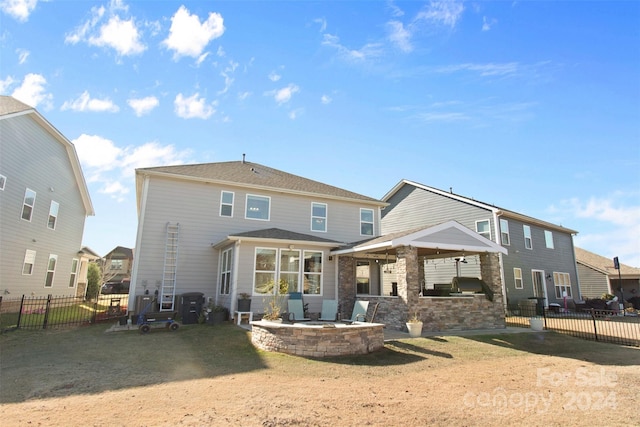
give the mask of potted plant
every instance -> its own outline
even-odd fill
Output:
[[[284,297],[278,294],[273,294],[272,296],[264,300],[264,306],[265,312],[262,319],[273,322],[282,322],[282,317],[281,319],[282,311],[282,304]]]
[[[420,337],[422,333],[423,322],[419,318],[416,311],[414,314],[406,323],[406,324],[410,337],[414,338],[416,337]]]
[[[212,305],[209,310],[208,317],[208,324],[218,325],[228,320],[228,309],[221,305]]]
[[[251,310],[251,298],[250,294],[244,292],[239,294],[237,304],[237,311],[240,312],[250,312]]]

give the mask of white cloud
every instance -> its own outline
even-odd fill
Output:
[[[430,24],[440,24],[454,28],[464,12],[464,6],[461,1],[452,1],[444,0],[442,1],[432,1],[421,10],[417,15],[414,21],[425,21]]]
[[[79,112],[84,112],[88,111],[93,112],[107,112],[114,113],[119,111],[119,107],[112,102],[109,98],[101,99],[92,99],[88,91],[84,91],[77,99],[64,102],[60,110],[69,110]]]
[[[181,151],[177,151],[173,145],[161,145],[156,142],[149,142],[142,145],[134,147],[129,147],[124,150],[121,167],[123,175],[133,177],[136,168],[140,168],[156,166],[162,166],[180,164],[184,163],[186,158],[190,154],[190,150]]]
[[[238,93],[238,100],[243,101],[253,94],[249,91],[244,91],[246,92],[242,92]]]
[[[483,16],[483,20],[482,31],[489,31],[493,25],[494,25],[498,22],[497,21],[496,19],[489,19],[485,16]]]
[[[11,96],[34,108],[41,104],[43,104],[45,108],[51,108],[53,98],[52,94],[46,92],[45,87],[47,83],[46,79],[42,75],[31,73],[26,75],[21,85],[12,92]]]
[[[392,16],[396,17],[400,17],[404,15],[404,11],[394,4],[394,2],[390,0],[390,1],[386,2],[388,7],[391,11]]]
[[[294,120],[298,118],[304,111],[304,109],[300,108],[290,111],[288,115],[291,120]]]
[[[354,50],[346,47],[340,43],[339,37],[329,34],[324,34],[323,37],[322,45],[336,49],[341,56],[346,60],[359,61],[365,61],[375,57],[379,57],[382,53],[382,45],[379,43],[371,43],[365,44],[362,48]]]
[[[265,96],[273,96],[275,101],[280,105],[289,102],[293,95],[300,90],[298,86],[294,84],[290,84],[282,89],[265,92]]]
[[[118,148],[111,140],[95,135],[82,134],[76,139],[72,141],[76,149],[80,161],[82,165],[95,175],[89,180],[96,180],[97,176],[96,173],[110,170],[118,167],[120,159],[122,155],[122,149]]]
[[[7,14],[11,16],[15,19],[21,22],[26,22],[33,11],[37,6],[38,0],[2,0],[0,3],[0,10]]]
[[[278,74],[274,71],[273,71],[269,74],[268,78],[273,82],[276,82],[280,80],[281,79],[281,75]]]
[[[190,97],[186,98],[180,93],[176,97],[174,103],[174,109],[177,116],[185,119],[192,118],[197,118],[206,119],[215,113],[215,103],[208,105],[205,98],[199,98],[199,93],[196,93]]]
[[[169,36],[162,42],[168,49],[174,51],[174,60],[178,59],[182,56],[187,56],[195,58],[199,57],[210,41],[222,36],[225,30],[223,23],[223,19],[221,14],[210,12],[207,20],[201,23],[199,17],[195,14],[191,15],[188,9],[184,6],[181,6],[171,19],[172,23]]]
[[[479,73],[482,76],[502,76],[518,74],[522,66],[516,62],[512,62],[508,63],[500,63],[496,64],[494,63],[480,64],[468,63],[445,66],[435,69],[436,72],[443,73],[451,73],[461,71],[471,71]]]
[[[218,91],[219,95],[226,93],[228,91],[235,80],[232,76],[239,64],[230,60],[229,63],[225,68],[220,74],[224,79],[225,86],[222,90]]]
[[[407,30],[401,22],[397,21],[391,21],[387,23],[388,37],[391,42],[404,52],[410,52],[414,49],[411,43],[411,39],[412,35],[411,32]]]
[[[325,31],[327,27],[327,22],[325,18],[317,18],[312,21],[315,23],[316,23],[320,25],[319,32],[321,32],[321,33]]]
[[[80,42],[84,42],[91,46],[106,47],[114,49],[119,56],[137,55],[145,51],[147,46],[141,41],[142,35],[134,19],[121,16],[128,14],[128,7],[120,0],[112,0],[109,4],[108,9],[103,6],[92,8],[90,17],[73,31],[65,36],[65,42],[71,44],[76,44]]]
[[[18,56],[18,62],[20,65],[24,64],[27,60],[30,54],[30,53],[28,50],[24,49],[16,49],[16,52]]]
[[[327,95],[322,95],[321,98],[321,103],[325,105],[330,104],[332,102],[332,98]]]
[[[11,87],[15,81],[12,76],[8,76],[4,79],[0,81],[0,93],[7,93],[10,86]]]
[[[149,97],[134,99],[129,99],[127,102],[130,107],[135,111],[136,116],[140,117],[149,113],[159,105],[159,100],[154,96],[147,96]]]

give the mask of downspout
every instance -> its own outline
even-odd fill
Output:
[[[508,303],[507,298],[507,293],[505,277],[504,270],[503,253],[498,253],[499,258],[500,274],[503,296],[503,306],[506,311]],[[495,235],[495,241],[498,245],[502,246],[500,241],[499,218],[502,212],[499,210],[492,210],[493,214],[494,221]]]
[[[237,281],[239,258],[239,250],[241,241],[239,240],[234,243],[233,258],[232,281],[231,285],[232,289],[232,292],[230,304],[230,313],[232,314],[236,311],[237,305],[237,290],[238,279]]]
[[[579,274],[575,252],[575,248],[573,240],[573,234],[571,234],[571,238],[572,250],[574,265],[574,269],[576,276],[576,285],[578,293],[579,299],[581,301],[583,301],[583,299],[581,291],[580,279]],[[610,288],[610,283],[609,286]]]
[[[128,310],[130,313],[135,306],[135,304],[138,271],[140,260],[141,247],[146,207],[146,203],[148,195],[149,177],[145,175],[142,188],[141,202],[141,206],[139,214],[136,241],[136,245],[134,249],[134,259],[131,277],[128,306]]]

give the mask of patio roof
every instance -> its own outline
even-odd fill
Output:
[[[284,240],[286,243],[309,244],[330,247],[335,247],[341,244],[341,242],[301,233],[275,228],[265,229],[234,233],[229,235],[220,242],[211,245],[216,248],[221,247],[231,241],[249,241],[267,243],[277,243],[281,244]]]
[[[419,256],[435,258],[448,257],[458,255],[482,253],[499,253],[508,254],[507,249],[485,238],[479,234],[465,227],[456,221],[449,221],[437,225],[399,233],[390,234],[343,246],[332,251],[332,255],[361,254],[385,254],[394,253],[398,247],[408,246],[417,247]]]

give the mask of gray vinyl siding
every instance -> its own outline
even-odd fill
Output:
[[[577,267],[580,280],[580,285],[583,298],[600,298],[605,293],[609,293],[609,283],[606,275],[585,265],[579,263]]]
[[[145,217],[141,218],[142,238],[138,243],[137,274],[135,288],[135,294],[142,294],[144,282],[152,293],[161,281],[164,261],[165,230],[167,222],[180,224],[176,294],[201,291],[207,297],[215,298],[218,293],[220,250],[211,247],[223,241],[230,235],[248,231],[276,228],[343,242],[361,240],[360,229],[360,207],[371,207],[363,203],[333,200],[320,197],[298,196],[262,190],[249,190],[241,187],[216,185],[202,182],[151,176],[144,211]],[[237,292],[251,292],[253,281],[253,250],[249,251],[247,243],[243,243],[239,252],[234,249],[234,257],[238,257],[239,266],[237,279],[238,287]],[[246,194],[270,197],[270,221],[245,219]],[[327,232],[311,232],[311,202],[327,203]],[[233,217],[220,217],[221,194],[222,190],[234,193]],[[323,283],[333,289],[334,275],[324,272]],[[314,247],[310,241],[304,248],[296,245],[296,249],[309,249]],[[324,247],[326,265],[328,265],[328,248]],[[227,301],[229,296],[221,299]]]
[[[23,115],[0,120],[0,173],[7,178],[4,191],[0,191],[0,290],[9,290],[11,296],[30,295],[75,295],[75,288],[69,288],[72,260],[79,257],[86,213],[76,179],[65,147],[27,115]],[[31,222],[21,219],[24,196],[27,187],[37,192]],[[44,288],[49,254],[57,255],[58,259],[52,288]],[[37,251],[32,275],[21,275],[26,249]],[[52,199],[60,204],[55,231],[47,227],[50,206]]]

